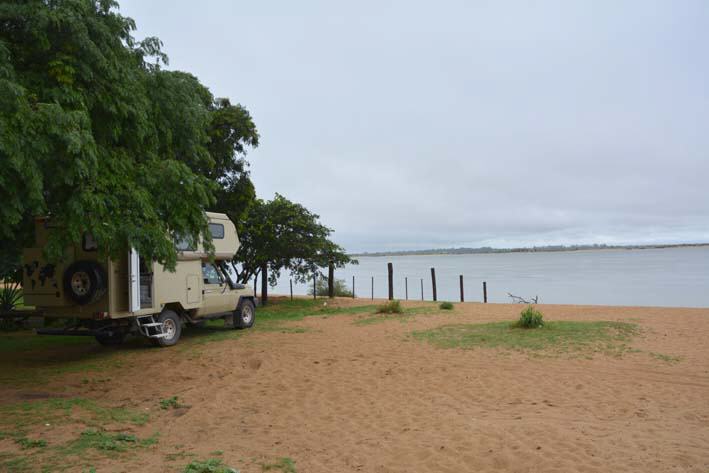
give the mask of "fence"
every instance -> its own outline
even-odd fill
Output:
[[[438,283],[435,268],[431,267],[430,272],[430,278],[418,278],[420,289],[419,294],[414,294],[412,287],[411,295],[409,289],[409,275],[403,277],[404,289],[403,294],[398,294],[399,299],[410,300],[419,299],[423,301],[427,299],[424,294],[425,280],[430,280],[431,298],[427,300],[438,301]],[[328,277],[324,278],[327,282],[327,288],[319,293],[318,288],[318,275],[313,276],[311,285],[313,298],[322,297],[335,297],[335,268],[331,266],[328,269]],[[357,294],[358,281],[360,287],[367,287],[362,285],[362,276],[358,280],[353,274],[350,288],[352,298],[366,298],[375,299],[375,276],[367,277],[364,282],[368,284],[366,295]],[[387,268],[386,286],[388,299],[392,300],[396,298],[394,283],[396,279],[393,263],[389,262]],[[465,281],[464,274],[459,274],[456,283],[460,302],[465,302]],[[484,303],[488,303],[487,281],[481,281],[480,300]],[[290,299],[294,298],[293,279],[289,279]],[[257,284],[254,280],[254,294],[256,295]]]

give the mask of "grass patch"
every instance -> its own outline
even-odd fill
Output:
[[[134,435],[125,433],[110,433],[95,429],[88,429],[81,433],[79,438],[70,443],[63,448],[63,453],[67,455],[80,455],[89,449],[93,449],[105,452],[123,452],[132,449],[148,447],[157,443],[157,434],[145,439],[140,439]]]
[[[404,312],[404,311],[399,300],[393,300],[385,303],[376,308],[376,313],[381,314],[400,314]]]
[[[108,423],[119,423],[137,425],[144,425],[148,419],[148,414],[134,410],[121,407],[103,407],[93,401],[81,398],[55,398],[42,400],[5,405],[0,407],[0,438],[13,438],[20,443],[30,429],[44,424],[57,425],[79,422],[88,427],[98,428]]]
[[[267,464],[262,464],[262,471],[280,471],[284,473],[297,473],[295,463],[292,459],[287,457],[284,457],[277,460],[276,462]]]
[[[61,452],[65,455],[83,455],[86,451],[91,449],[99,451],[110,456],[116,453],[124,452],[135,449],[148,447],[157,443],[158,439],[158,435],[156,434],[144,439],[139,438],[132,434],[128,434],[123,432],[116,433],[112,433],[97,429],[88,429],[80,433],[79,438],[61,448]]]
[[[188,464],[183,471],[183,473],[237,473],[237,470],[234,469],[225,465],[221,459],[212,458],[204,461],[196,460]]]
[[[454,305],[450,302],[442,302],[439,306],[440,309],[443,310],[452,310],[454,309]]]
[[[285,299],[276,299],[271,301],[265,306],[258,307],[256,311],[256,320],[253,328],[248,330],[235,330],[224,326],[224,320],[209,321],[202,327],[191,327],[182,333],[185,339],[180,342],[184,350],[187,344],[182,343],[188,340],[191,345],[238,338],[254,332],[306,333],[309,329],[289,326],[288,322],[302,321],[305,317],[316,316],[324,317],[338,315],[373,313],[377,307],[373,305],[339,307],[332,305],[328,300],[298,299],[291,300]]]
[[[440,348],[500,348],[508,350],[538,352],[546,351],[555,354],[581,354],[602,353],[615,356],[619,356],[630,350],[626,342],[640,331],[636,324],[604,321],[594,322],[559,321],[547,323],[535,330],[523,330],[516,328],[508,322],[477,324],[461,324],[447,325],[429,330],[413,332],[413,338],[426,341]]]
[[[25,437],[22,437],[15,440],[16,443],[24,450],[36,448],[43,448],[47,446],[46,440],[40,439],[39,440],[29,439]]]

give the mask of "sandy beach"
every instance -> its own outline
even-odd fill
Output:
[[[412,332],[452,324],[514,320],[520,312],[520,305],[465,303],[450,312],[435,311],[363,324],[374,314],[362,313],[309,317],[282,325],[283,330],[255,331],[235,339],[164,350],[130,347],[112,352],[126,361],[109,372],[68,372],[51,378],[47,385],[15,386],[4,383],[0,390],[0,405],[59,396],[88,398],[107,406],[122,406],[151,413],[149,423],[127,428],[138,437],[160,432],[156,445],[116,457],[96,457],[91,464],[99,471],[179,472],[191,458],[206,458],[218,453],[220,459],[243,472],[261,472],[277,458],[292,458],[297,472],[607,472],[707,472],[709,463],[709,309],[696,309],[539,305],[547,320],[595,320],[632,322],[641,329],[620,357],[597,353],[580,355],[536,354],[498,349],[443,349],[412,337]],[[39,426],[31,433],[54,443],[73,437],[86,426],[69,422],[57,427]],[[91,357],[107,350],[94,345],[69,350],[69,358]],[[178,395],[182,407],[169,410],[156,408],[156,400]],[[372,301],[338,299],[329,306],[366,305]],[[0,452],[18,451],[8,439],[0,441]],[[86,378],[107,377],[103,382],[86,382]]]

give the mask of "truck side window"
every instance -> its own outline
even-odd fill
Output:
[[[211,233],[212,238],[215,239],[223,239],[225,235],[224,225],[220,224],[213,223],[209,223],[209,229]]]
[[[203,263],[202,268],[204,283],[207,284],[221,284],[222,280],[219,273],[214,265],[210,263]]]

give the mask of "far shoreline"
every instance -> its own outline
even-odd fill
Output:
[[[709,247],[709,243],[687,243],[685,244],[632,245],[593,245],[559,246],[532,247],[520,248],[447,248],[438,250],[434,249],[402,251],[353,253],[347,256],[354,257],[420,256],[449,256],[472,255],[507,254],[520,253],[555,253],[611,250],[615,251],[630,250],[673,249],[688,248],[698,248]]]

